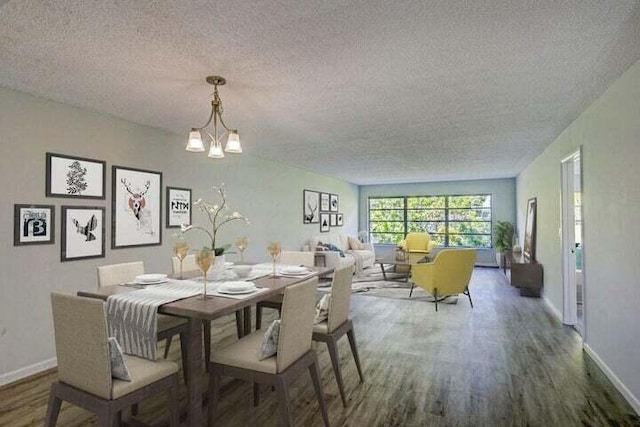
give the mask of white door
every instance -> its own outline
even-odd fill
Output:
[[[580,150],[565,158],[562,162],[562,230],[563,264],[564,297],[563,308],[563,323],[574,326],[580,334],[584,336],[584,298],[583,247],[582,232],[583,225],[582,212],[582,179],[581,154]]]

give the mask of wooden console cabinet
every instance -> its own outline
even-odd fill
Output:
[[[511,271],[511,285],[520,289],[521,296],[540,297],[541,290],[543,283],[543,269],[541,264],[527,260],[521,255],[514,255],[509,252],[504,255],[504,262],[505,270],[508,266]]]

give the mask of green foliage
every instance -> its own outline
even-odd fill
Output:
[[[502,252],[505,250],[511,249],[514,232],[514,226],[510,222],[504,221],[497,221],[495,228],[495,248],[498,252]]]

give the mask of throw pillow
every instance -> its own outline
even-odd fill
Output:
[[[110,361],[112,377],[118,379],[126,381],[132,381],[130,374],[125,362],[122,350],[116,338],[114,337],[109,337],[108,340],[110,357]]]
[[[329,304],[330,298],[330,294],[325,294],[318,302],[316,305],[316,312],[314,320],[314,324],[318,324],[328,319]]]
[[[348,240],[349,246],[351,250],[363,250],[365,249],[363,244],[357,239],[353,237],[349,236],[348,235]]]
[[[274,320],[269,327],[265,333],[263,339],[259,356],[259,360],[263,360],[272,356],[276,354],[278,345],[280,326],[280,320]]]

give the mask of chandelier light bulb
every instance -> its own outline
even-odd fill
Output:
[[[189,134],[188,142],[186,147],[186,151],[195,152],[204,152],[205,149],[200,132],[193,127]]]
[[[229,153],[242,153],[242,149],[240,143],[239,135],[237,131],[238,130],[234,130],[229,133],[225,151]]]
[[[213,158],[221,158],[225,157],[220,143],[215,141],[212,141],[211,143],[209,152],[208,157]]]

